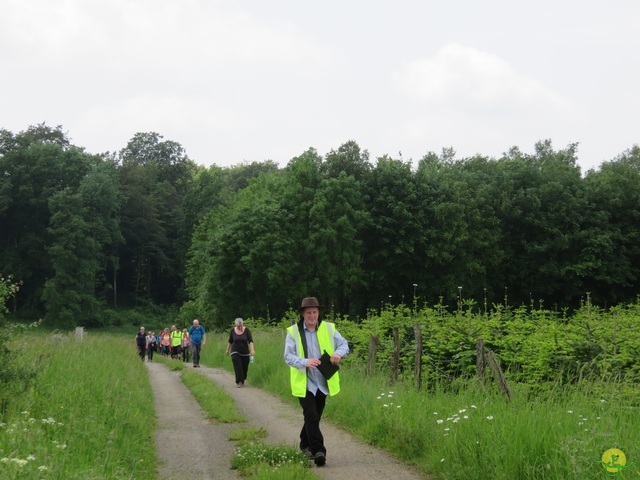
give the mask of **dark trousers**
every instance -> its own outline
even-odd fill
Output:
[[[147,355],[148,361],[152,361],[153,357],[153,352],[154,354],[155,347],[150,346],[147,351]]]
[[[319,451],[326,453],[324,445],[324,439],[320,429],[320,422],[326,401],[326,396],[319,389],[314,396],[310,391],[306,391],[306,397],[302,398],[298,398],[303,410],[304,420],[304,425],[300,433],[300,449],[309,449],[313,455]]]
[[[191,348],[188,346],[184,346],[186,347],[182,347],[182,361],[184,362],[188,362],[190,359],[191,352]]]
[[[192,348],[193,358],[193,364],[195,365],[199,365],[200,359],[201,344],[192,343],[191,348]]]
[[[142,361],[144,361],[146,352],[145,347],[146,346],[138,346],[138,353]]]
[[[231,357],[234,368],[236,385],[239,383],[244,384],[247,377],[248,370],[250,359],[250,357],[246,355],[241,355],[237,353],[232,353]]]

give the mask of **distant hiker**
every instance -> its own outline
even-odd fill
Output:
[[[193,323],[188,332],[190,338],[192,350],[193,358],[193,364],[194,368],[200,368],[200,359],[201,347],[206,344],[206,332],[204,328],[200,324],[198,319],[194,319]]]
[[[167,356],[170,354],[171,344],[171,336],[168,327],[163,330],[163,331],[161,335],[161,343],[160,341],[161,348],[161,353],[163,356]]]
[[[182,340],[182,333],[174,324],[171,328],[171,358],[176,359],[180,358],[179,357]]]
[[[143,362],[145,358],[146,348],[146,341],[145,328],[141,326],[139,331],[135,338],[135,342],[138,354]]]
[[[153,355],[156,350],[157,346],[157,341],[156,336],[152,330],[146,337],[147,359],[150,363],[153,359]]]
[[[234,367],[235,377],[237,387],[243,387],[247,376],[250,360],[255,354],[253,341],[251,331],[243,325],[243,318],[235,318],[235,326],[230,332],[229,338],[225,354],[230,355]]]
[[[320,422],[328,395],[336,395],[340,390],[339,375],[337,371],[341,358],[349,353],[348,343],[336,329],[333,323],[319,320],[320,312],[324,307],[320,305],[315,297],[308,297],[303,299],[298,312],[304,318],[287,329],[284,357],[286,364],[290,366],[290,379],[292,394],[297,397],[303,410],[304,424],[300,433],[300,450],[309,452],[317,466],[323,466],[326,462],[326,449],[324,445],[324,438],[320,429]]]
[[[187,362],[190,360],[191,346],[190,338],[188,332],[188,331],[185,327],[182,331],[182,341],[181,345],[182,357],[182,362]]]

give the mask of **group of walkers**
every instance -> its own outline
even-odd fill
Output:
[[[303,412],[304,422],[299,438],[299,448],[309,456],[318,467],[325,465],[327,452],[324,443],[324,438],[320,428],[320,423],[327,397],[335,395],[340,391],[339,366],[341,359],[349,353],[348,343],[336,329],[335,324],[320,318],[324,308],[315,297],[307,297],[302,300],[298,313],[301,318],[287,329],[284,353],[284,361],[290,368],[290,382],[292,395],[297,397]],[[193,353],[193,367],[199,367],[200,349],[206,342],[206,331],[195,319],[192,327],[181,331],[174,326],[157,336],[151,331],[147,336],[143,326],[136,337],[136,343],[140,357],[144,361],[146,351],[148,356],[148,362],[152,360],[153,352],[158,345],[162,354],[178,359],[181,353],[184,362],[189,350]],[[237,387],[243,387],[247,376],[249,365],[253,360],[255,353],[251,331],[245,326],[242,318],[236,318],[234,327],[230,332],[225,354],[231,356]]]
[[[199,367],[201,347],[206,343],[206,330],[199,324],[199,320],[195,319],[193,324],[189,329],[185,328],[181,330],[174,325],[170,328],[168,327],[156,334],[154,331],[145,332],[145,327],[141,327],[135,339],[136,346],[139,356],[143,362],[146,358],[148,362],[152,361],[155,352],[159,352],[162,356],[170,357],[173,359],[182,359],[183,362],[189,362],[193,357],[193,367]]]

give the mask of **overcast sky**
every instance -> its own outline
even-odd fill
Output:
[[[496,158],[513,146],[531,154],[536,140],[551,139],[556,150],[578,142],[579,165],[586,171],[640,143],[640,0],[541,0],[526,3],[512,0],[396,0],[392,1],[360,0],[107,0],[0,0],[0,127],[16,133],[38,123],[61,125],[74,143],[92,153],[121,150],[135,133],[153,131],[181,144],[196,164],[225,166],[270,159],[283,165],[312,146],[322,156],[351,139],[370,152],[372,160],[384,154],[416,162],[431,150],[439,154],[443,147],[453,147],[459,158],[480,154]]]

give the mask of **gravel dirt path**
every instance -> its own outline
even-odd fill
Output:
[[[178,372],[173,372],[161,364],[147,363],[154,393],[154,403],[159,426],[156,436],[156,445],[161,464],[158,468],[159,477],[164,480],[181,478],[226,480],[240,478],[236,472],[230,469],[230,463],[235,443],[228,440],[229,435],[238,425],[218,424],[208,421],[194,398],[182,383]],[[363,443],[352,436],[323,420],[322,427],[327,449],[327,464],[320,468],[312,466],[314,473],[323,479],[332,480],[342,480],[354,478],[407,480],[430,478],[407,467],[386,453]],[[235,400],[238,408],[247,418],[246,428],[262,428],[268,432],[266,442],[296,446],[302,422],[302,410],[285,403],[276,396],[248,384],[243,388],[237,388],[232,374],[224,370],[202,366],[199,372],[226,390]]]

